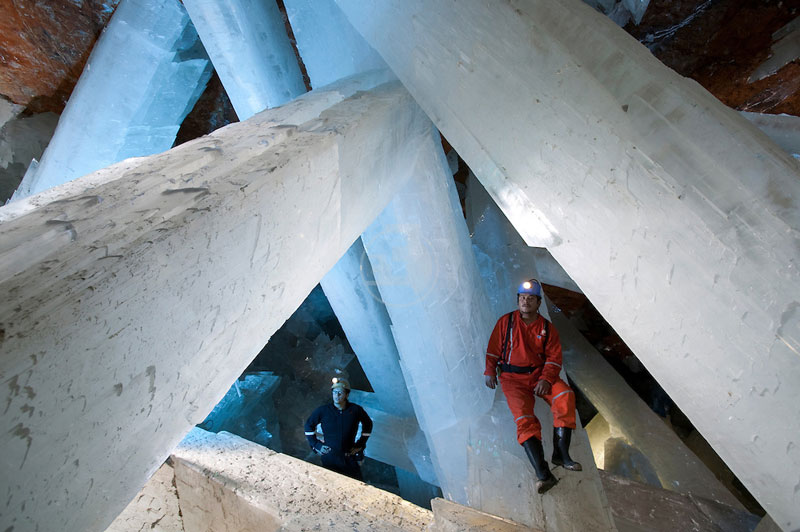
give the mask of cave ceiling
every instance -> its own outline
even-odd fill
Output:
[[[738,110],[775,114],[782,113],[800,116],[800,60],[791,61],[775,73],[763,79],[749,82],[753,72],[772,54],[773,34],[797,16],[800,1],[742,0],[652,0],[639,26],[629,22],[624,29],[646,46],[665,64],[683,75],[694,79],[727,105]],[[0,17],[0,93],[8,100],[25,108],[26,115],[47,111],[61,113],[95,42],[120,0],[0,0],[0,10],[6,16]],[[207,133],[217,127],[235,119],[220,84],[213,80],[197,109],[189,116],[180,136],[182,141]]]
[[[81,0],[77,1],[57,0],[0,0],[0,58],[0,93],[8,100],[24,107],[29,114],[50,111],[60,114],[83,69],[92,47],[110,18],[119,0]]]

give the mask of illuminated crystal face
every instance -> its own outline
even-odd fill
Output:
[[[265,109],[279,106],[306,92],[301,72],[291,44],[285,31],[282,16],[275,2],[255,2],[244,0],[221,1],[217,0],[187,0],[184,4],[210,57],[240,120],[244,120]]]

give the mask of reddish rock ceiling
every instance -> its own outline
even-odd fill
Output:
[[[792,62],[771,76],[751,84],[747,81],[752,72],[769,57],[773,33],[795,18],[800,12],[800,1],[748,0],[651,0],[648,9],[639,26],[628,25],[625,29],[638,40],[649,47],[656,57],[682,75],[694,79],[727,105],[738,110],[766,113],[784,113],[800,116],[800,64]],[[675,28],[694,14],[694,18],[683,27]]]
[[[57,113],[61,112],[81,72],[96,39],[110,18],[119,0],[0,0],[0,76],[0,93],[13,102],[27,107],[29,112],[53,111]]]
[[[199,99],[192,110],[186,117],[180,127],[174,145],[178,145],[210,133],[219,128],[234,122],[238,122],[238,118],[216,72],[214,72],[208,83],[204,92]]]

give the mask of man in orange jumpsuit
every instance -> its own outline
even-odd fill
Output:
[[[542,300],[541,284],[535,278],[521,284],[517,290],[518,310],[501,317],[494,328],[489,341],[486,356],[485,385],[493,390],[499,381],[517,425],[517,440],[524,448],[536,472],[538,493],[544,493],[555,485],[557,480],[552,474],[544,457],[541,436],[541,426],[534,414],[535,396],[539,396],[550,405],[554,419],[553,450],[552,463],[574,471],[581,471],[581,465],[571,459],[568,453],[572,430],[576,428],[575,409],[575,396],[568,384],[559,378],[562,361],[562,352],[558,332],[538,311]]]

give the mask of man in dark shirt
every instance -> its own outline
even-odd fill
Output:
[[[499,381],[517,425],[517,440],[524,448],[537,474],[537,492],[544,493],[558,482],[552,474],[544,457],[541,439],[541,426],[534,413],[535,396],[542,398],[550,405],[554,422],[552,463],[573,471],[581,471],[581,465],[570,458],[569,451],[572,430],[576,429],[575,398],[572,389],[560,378],[562,351],[557,330],[538,311],[542,300],[541,286],[537,280],[531,279],[521,284],[517,291],[518,310],[503,316],[498,320],[491,335],[486,355],[485,385],[493,390],[498,384],[498,368],[500,373]]]
[[[305,435],[312,449],[320,455],[324,467],[359,480],[362,480],[360,466],[364,458],[363,453],[373,425],[372,421],[362,407],[348,401],[350,390],[349,382],[342,378],[333,378],[331,389],[333,402],[318,407],[305,422]],[[322,427],[323,442],[316,437],[316,428],[319,423]],[[359,422],[361,426],[361,437],[356,441]]]

